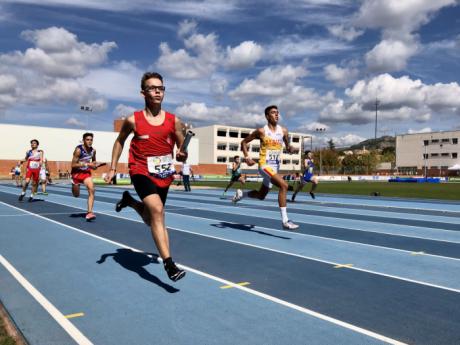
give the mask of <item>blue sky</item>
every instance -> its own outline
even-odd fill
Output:
[[[332,138],[338,146],[349,145],[374,136],[375,100],[379,98],[378,135],[424,131],[460,129],[460,5],[458,0],[361,0],[292,0],[264,1],[222,0],[182,1],[114,0],[108,1],[74,0],[41,0],[38,6],[31,0],[1,0],[0,5],[0,122],[84,129],[89,118],[91,130],[111,130],[114,119],[143,107],[138,85],[143,72],[153,70],[162,73],[167,88],[164,107],[195,127],[212,124],[224,124],[253,127],[264,123],[263,109],[270,104],[278,104],[283,122],[290,130],[316,134],[315,128],[327,128],[317,142]],[[90,113],[80,112],[80,105],[89,105],[94,110]]]

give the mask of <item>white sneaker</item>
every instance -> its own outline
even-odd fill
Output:
[[[241,189],[237,189],[237,192],[236,190],[234,197],[233,195],[232,201],[233,203],[237,203],[239,201],[243,198],[243,191]]]
[[[284,229],[293,230],[297,229],[300,226],[296,224],[289,220],[287,222],[283,223],[283,227]]]

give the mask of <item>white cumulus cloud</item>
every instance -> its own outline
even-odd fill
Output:
[[[419,48],[417,43],[411,40],[407,41],[384,39],[366,54],[365,58],[367,65],[371,71],[382,72],[386,72],[397,71],[405,69],[408,59],[416,54]]]
[[[233,48],[227,46],[227,59],[226,63],[229,68],[245,68],[254,66],[254,64],[262,58],[263,52],[263,48],[258,44],[252,41],[245,41]]]
[[[330,64],[324,67],[324,71],[326,76],[326,79],[331,81],[339,86],[345,86],[350,84],[354,82],[359,73],[358,69],[354,68],[343,68],[339,67],[335,64]]]

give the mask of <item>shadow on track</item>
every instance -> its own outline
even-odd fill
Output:
[[[145,253],[135,252],[130,249],[121,248],[116,250],[116,252],[103,254],[97,263],[100,264],[104,263],[107,257],[112,256],[114,261],[124,268],[133,272],[137,273],[140,277],[157,285],[161,287],[170,293],[175,293],[181,291],[170,285],[163,282],[158,278],[147,271],[144,267],[152,263],[158,264],[157,260],[158,256],[157,254],[149,253]]]
[[[265,232],[257,230],[253,230],[255,226],[256,225],[252,225],[238,224],[225,222],[221,222],[217,224],[210,224],[213,226],[219,228],[231,228],[244,231],[254,232],[259,234],[288,240],[292,238],[281,236],[275,235]]]

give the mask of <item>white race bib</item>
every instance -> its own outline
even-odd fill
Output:
[[[267,150],[266,157],[266,162],[269,164],[279,164],[280,158],[280,150]]]
[[[161,156],[147,157],[147,161],[148,169],[149,173],[154,176],[160,178],[166,178],[176,173],[173,163],[172,155],[170,153],[169,155]]]
[[[38,169],[40,166],[40,162],[38,161],[30,161],[29,166],[30,169]]]

